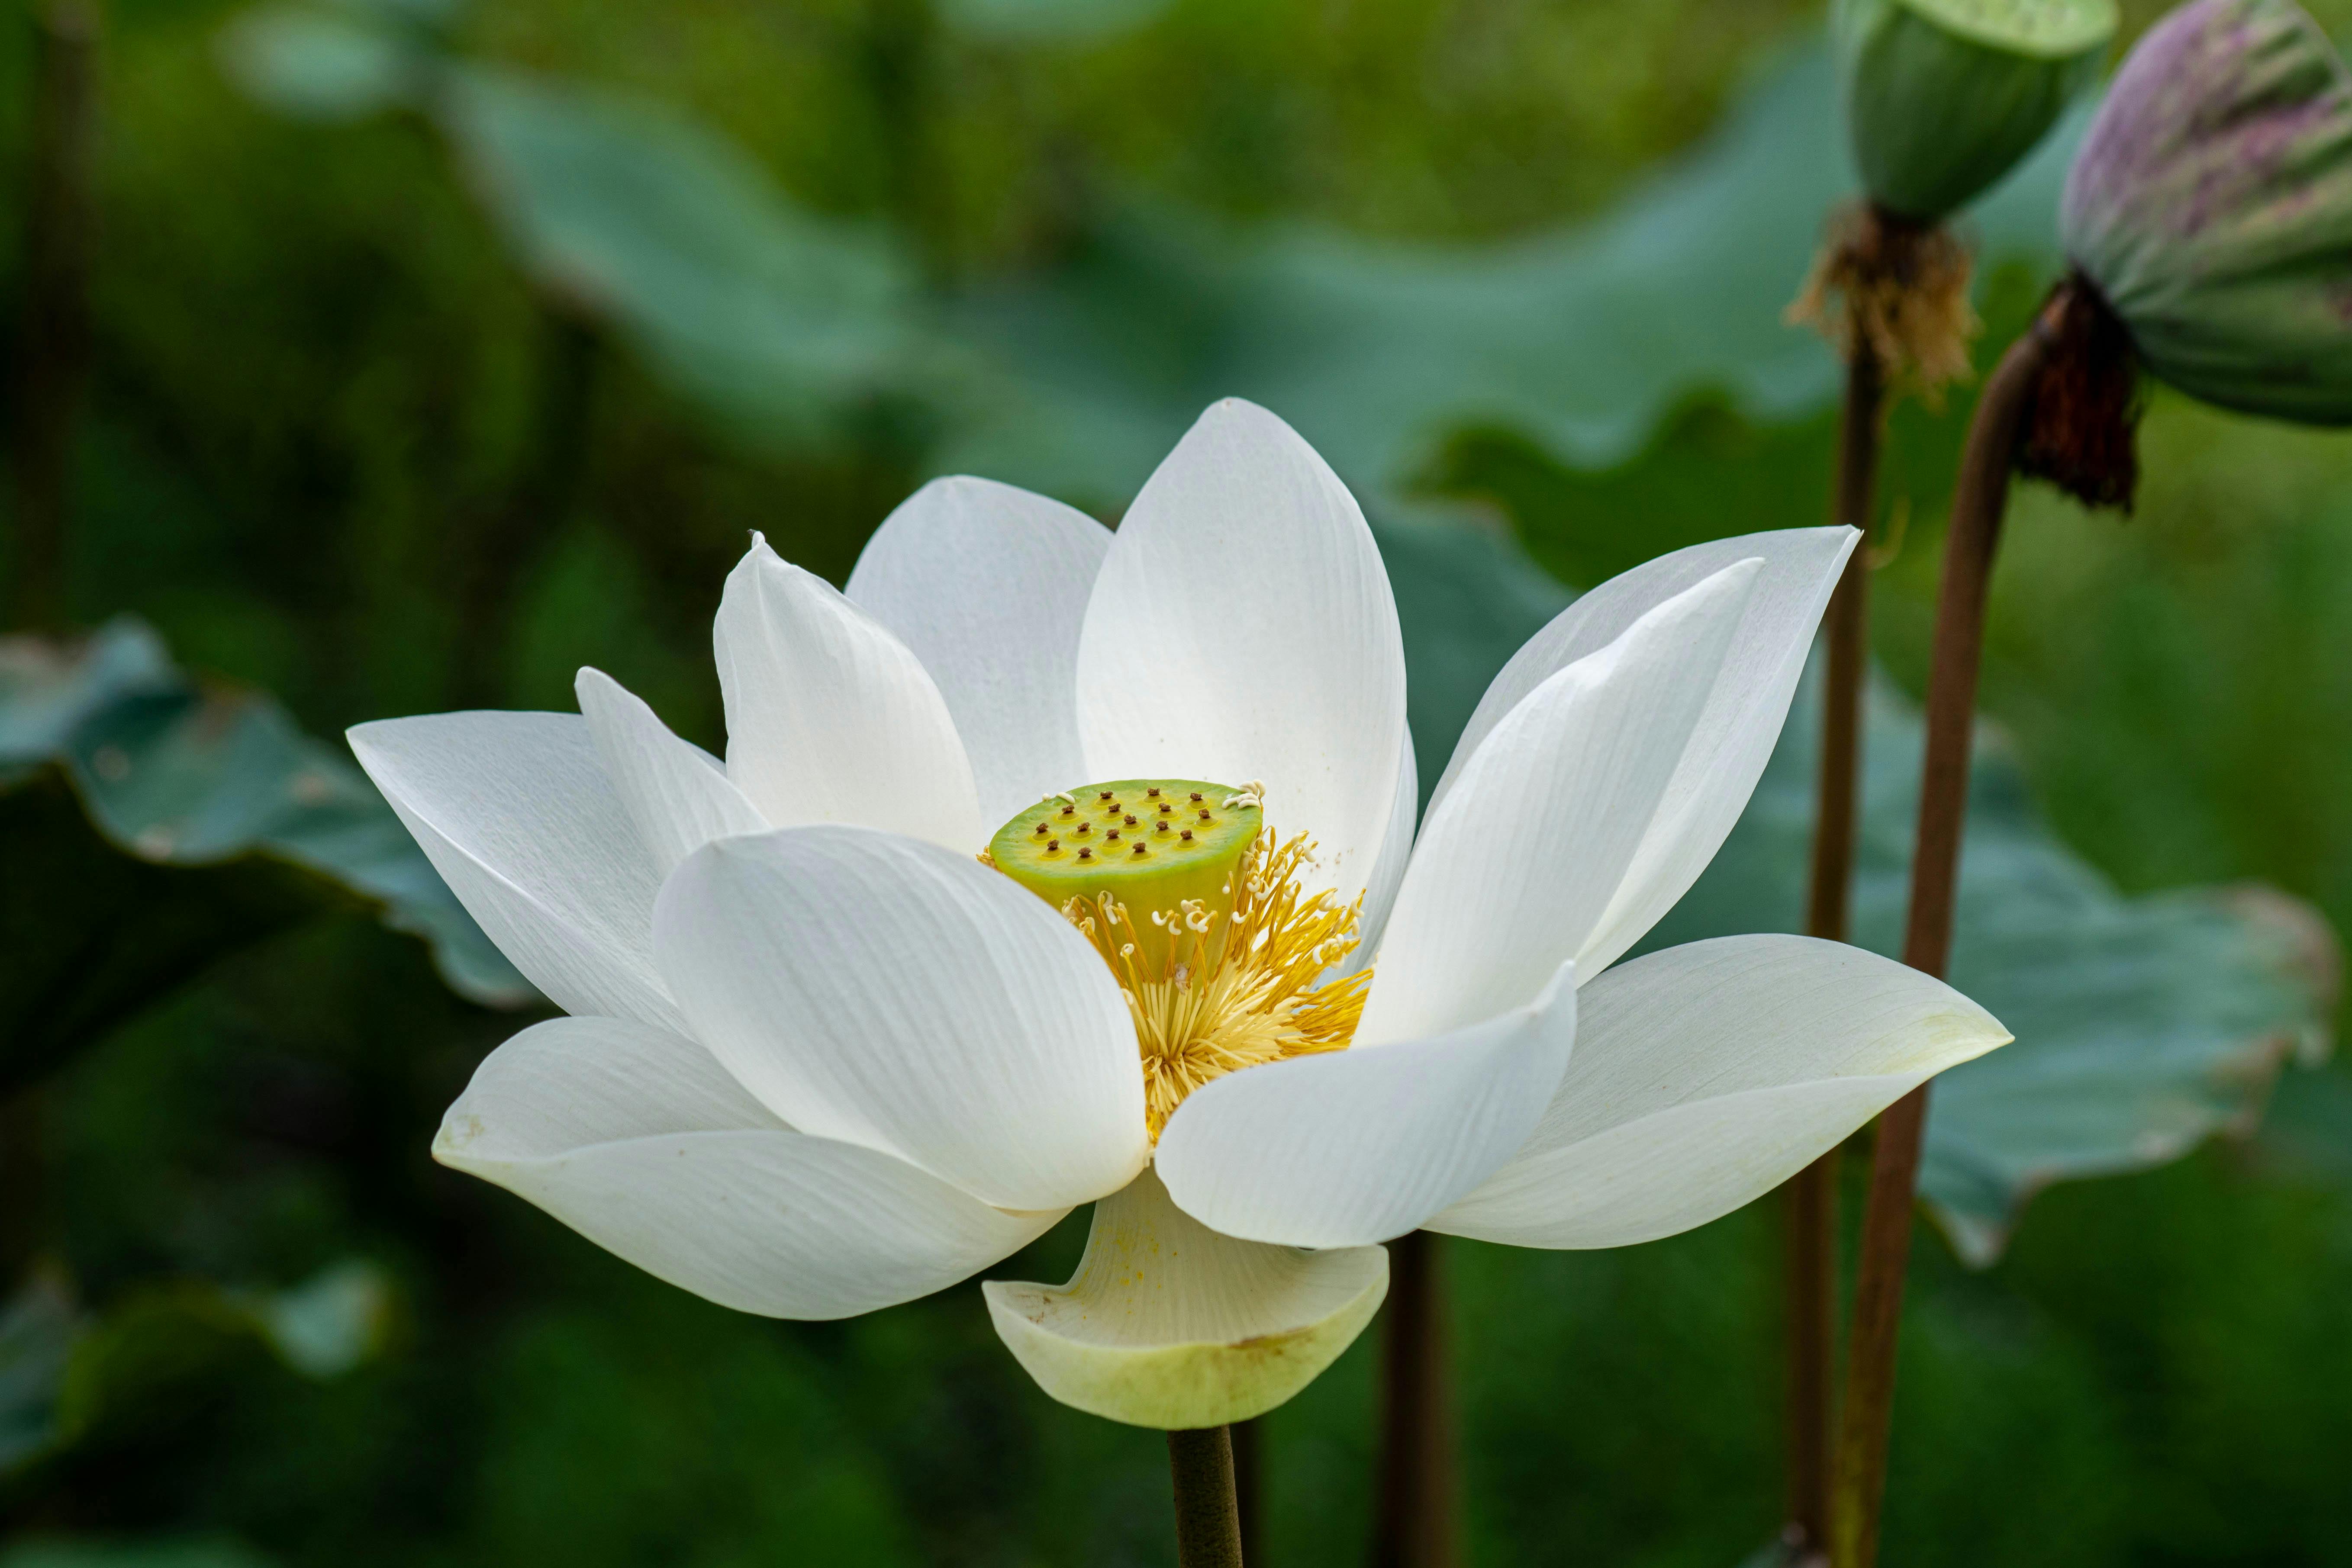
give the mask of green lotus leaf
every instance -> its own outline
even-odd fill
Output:
[[[2043,139],[2068,104],[2094,79],[2118,17],[2110,0],[1841,0],[1832,12],[1832,32],[1851,143],[1869,195],[1883,209],[1923,222],[1939,221],[1995,184]]]
[[[912,319],[914,270],[902,247],[885,232],[814,214],[790,200],[739,146],[656,100],[464,62],[444,72],[433,110],[470,184],[520,265],[552,299],[619,327],[659,373],[754,446],[770,446],[827,431],[837,410],[895,386],[917,348]]]
[[[26,637],[0,639],[0,1089],[33,1079],[229,953],[326,912],[378,909],[386,924],[426,938],[449,984],[478,1002],[518,1006],[537,994],[479,931],[362,774],[337,751],[301,731],[271,699],[244,688],[200,685],[174,668],[152,631],[126,618],[74,645]]]
[[[2287,0],[2196,0],[2151,28],[2126,59],[2071,170],[2062,201],[2060,233],[2066,252],[2126,323],[2147,369],[2182,390],[2223,406],[2322,426],[2352,422],[2352,74],[2311,17]]]

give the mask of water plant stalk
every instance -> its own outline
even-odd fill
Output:
[[[1390,1244],[1391,1279],[1385,1307],[1382,1373],[1381,1443],[1378,1495],[1370,1559],[1372,1568],[1453,1568],[1459,1562],[1454,1429],[1447,1374],[1438,1237],[1416,1231]]]
[[[1171,1431],[1167,1434],[1176,1518],[1177,1558],[1181,1568],[1241,1568],[1244,1559],[1235,1489],[1230,1428],[1223,1426]]]
[[[1941,978],[1948,962],[1988,591],[2011,474],[2036,386],[2067,312],[2083,304],[2071,279],[2054,291],[2029,331],[2010,346],[1986,385],[1970,422],[1951,506],[1933,645],[1926,713],[1927,736],[1903,962]],[[1862,1233],[1838,1457],[1832,1561],[1837,1568],[1874,1568],[1885,1487],[1900,1317],[1927,1100],[1925,1083],[1881,1114]]]
[[[1784,1189],[1784,1306],[1787,1331],[1787,1531],[1783,1538],[1802,1556],[1826,1552],[1830,1537],[1833,1446],[1837,1187],[1839,1152],[1833,1148],[1793,1178]],[[1807,893],[1806,931],[1815,937],[1843,942],[1847,932],[1857,807],[1862,695],[1867,665],[1868,551],[1859,544],[1850,556],[1823,618],[1827,647],[1814,826]],[[1867,340],[1856,333],[1849,353],[1837,458],[1833,520],[1866,534],[1874,508],[1885,384],[1883,363]]]

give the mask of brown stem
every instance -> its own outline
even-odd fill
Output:
[[[1926,718],[1927,736],[1904,962],[1940,978],[1949,955],[1987,595],[2013,462],[2033,390],[2074,292],[2062,285],[2030,331],[2011,346],[1991,376],[1972,416],[1952,501],[1932,654]],[[1885,1475],[1900,1314],[1927,1097],[1924,1083],[1881,1115],[1862,1236],[1839,1454],[1835,1552],[1836,1568],[1874,1568]]]
[[[1834,1147],[1794,1178],[1786,1188],[1786,1303],[1788,1336],[1788,1539],[1802,1552],[1823,1552],[1829,1540],[1835,1321],[1835,1238],[1838,1152]],[[1831,600],[1824,623],[1828,647],[1814,827],[1807,898],[1806,931],[1812,936],[1842,942],[1846,937],[1856,816],[1861,699],[1867,665],[1867,543],[1858,541]],[[1858,338],[1850,358],[1842,421],[1834,503],[1836,521],[1866,533],[1874,514],[1885,379],[1878,357]]]
[[[1823,1552],[1829,1541],[1834,1390],[1836,1185],[1839,1152],[1834,1147],[1792,1179],[1784,1190],[1784,1300],[1787,1336],[1787,1541],[1801,1553]],[[1856,816],[1861,699],[1867,662],[1868,549],[1858,541],[1830,602],[1824,622],[1828,652],[1806,921],[1808,935],[1842,942],[1846,937]],[[1849,361],[1838,452],[1834,521],[1865,534],[1873,517],[1881,437],[1885,376],[1877,356],[1857,334]]]
[[[1244,1562],[1229,1427],[1169,1431],[1167,1435],[1176,1516],[1177,1556],[1180,1568],[1241,1568]]]
[[[1807,933],[1841,942],[1846,933],[1856,815],[1861,700],[1868,653],[1867,608],[1868,572],[1866,543],[1857,543],[1829,604],[1824,623],[1828,647],[1816,816],[1807,900]],[[1835,521],[1866,535],[1873,517],[1882,429],[1883,377],[1877,359],[1864,347],[1858,346],[1848,370],[1839,450]]]
[[[1372,1568],[1454,1568],[1459,1560],[1456,1513],[1454,1432],[1447,1375],[1438,1237],[1428,1232],[1415,1232],[1390,1244],[1391,1282],[1385,1308],[1381,1482],[1370,1554]]]
[[[87,287],[95,224],[94,178],[97,136],[97,16],[82,0],[57,0],[36,16],[37,58],[30,174],[26,210],[24,310],[13,392],[16,618],[34,629],[60,630],[66,618],[66,545],[69,519],[69,479],[74,432],[89,375],[90,352]]]
[[[1263,1421],[1263,1416],[1233,1424],[1230,1428],[1237,1510],[1239,1516],[1244,1558],[1249,1563],[1262,1564],[1265,1500],[1264,1484]]]

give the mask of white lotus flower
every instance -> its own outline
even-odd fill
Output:
[[[1672,553],[1585,595],[1497,677],[1462,739],[1417,837],[1399,623],[1378,552],[1353,499],[1287,426],[1232,401],[1205,413],[1112,531],[1049,500],[970,478],[934,482],[890,515],[841,594],[757,543],[729,579],[714,637],[730,735],[724,764],[673,736],[643,703],[593,669],[580,675],[581,714],[464,713],[361,725],[350,737],[361,760],[466,905],[522,972],[572,1016],[529,1027],[487,1059],[440,1129],[436,1158],[509,1188],[640,1268],[729,1307],[782,1317],[840,1318],[934,1292],[1019,1249],[1079,1203],[1097,1204],[1086,1260],[1068,1284],[984,1287],[1001,1336],[1055,1398],[1122,1421],[1179,1428],[1246,1418],[1286,1400],[1348,1345],[1386,1290],[1385,1240],[1420,1227],[1538,1247],[1616,1247],[1693,1227],[1772,1188],[1916,1083],[2007,1038],[1993,1018],[1938,982],[1853,948],[1780,935],[1704,942],[1611,967],[1690,886],[1739,815],[1780,728],[1820,612],[1856,536],[1843,528],[1758,534]]]

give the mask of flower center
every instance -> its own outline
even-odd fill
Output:
[[[1370,969],[1318,985],[1321,976],[1356,947],[1362,899],[1343,906],[1330,891],[1303,892],[1300,875],[1312,862],[1313,845],[1302,832],[1284,842],[1262,822],[1262,790],[1182,780],[1120,780],[1054,795],[1009,821],[992,839],[985,858],[1052,904],[1095,946],[1118,982],[1135,1021],[1146,1079],[1148,1128],[1154,1141],[1188,1093],[1226,1073],[1273,1060],[1347,1047],[1360,1020]]]

